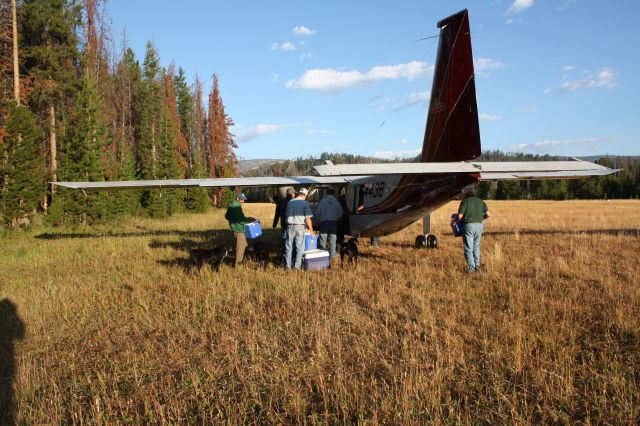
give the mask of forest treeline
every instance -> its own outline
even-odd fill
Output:
[[[561,200],[576,199],[624,199],[637,198],[640,194],[640,158],[627,156],[603,156],[596,159],[589,159],[601,165],[616,169],[623,169],[614,174],[583,179],[561,180],[481,182],[478,188],[478,195],[486,199],[508,200],[529,199]],[[519,153],[506,153],[496,150],[483,152],[478,161],[542,161],[569,160],[569,158],[546,155],[539,155]]]
[[[637,198],[640,194],[640,157],[604,156],[594,160],[596,163],[609,167],[622,170],[615,174],[587,179],[563,180],[481,182],[477,191],[482,198],[504,200],[529,199],[547,199],[556,200],[579,199],[620,199]],[[313,166],[323,164],[328,160],[336,164],[358,164],[409,161],[401,160],[394,161],[349,154],[324,152],[318,157],[299,157],[295,159],[263,164],[244,172],[243,176],[285,176],[308,173]],[[565,157],[519,153],[507,153],[497,150],[484,151],[478,161],[548,161],[569,160]],[[263,191],[258,191],[259,195],[268,193]]]
[[[336,164],[358,164],[381,163],[388,163],[394,161],[381,159],[373,157],[342,153],[332,153],[324,152],[318,157],[309,156],[307,157],[298,157],[294,159],[286,160],[278,160],[271,162],[266,162],[256,167],[247,170],[240,174],[247,177],[286,176],[298,175],[308,173],[315,165],[325,164],[326,161],[330,161]]]
[[[189,86],[184,70],[174,64],[161,67],[159,53],[151,41],[147,43],[144,58],[138,59],[124,38],[116,44],[106,16],[104,0],[5,0],[0,5],[0,217],[5,226],[14,227],[27,223],[33,214],[39,212],[51,224],[93,224],[133,214],[162,217],[181,211],[204,211],[211,203],[219,205],[228,194],[221,190],[208,191],[204,189],[127,191],[91,193],[87,196],[79,191],[57,188],[48,182],[223,177],[236,175],[235,141],[228,128],[234,123],[225,111],[216,74],[212,76],[212,88],[205,102],[202,80],[197,76]]]

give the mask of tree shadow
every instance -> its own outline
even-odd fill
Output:
[[[15,405],[13,389],[13,383],[16,372],[16,365],[14,341],[24,338],[25,332],[25,328],[24,324],[18,315],[16,306],[9,299],[5,298],[0,303],[0,424],[5,425],[15,425]]]
[[[197,238],[210,238],[223,231],[219,230],[190,231],[172,230],[152,230],[142,229],[138,231],[106,232],[91,232],[85,233],[67,232],[55,233],[57,232],[42,233],[35,236],[35,238],[45,240],[76,239],[107,238],[111,237],[126,238],[130,238],[152,236],[181,236]]]

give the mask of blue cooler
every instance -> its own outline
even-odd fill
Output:
[[[452,223],[451,226],[455,237],[461,237],[463,233],[463,226],[462,222],[458,222],[456,223]],[[455,213],[451,215],[452,221],[452,222],[456,220],[458,215],[459,214]]]
[[[318,249],[317,248],[317,243],[318,235],[315,235],[313,238],[309,232],[305,232],[305,251],[314,250]]]
[[[328,269],[330,264],[330,259],[329,252],[325,250],[311,250],[303,252],[304,269],[309,271],[320,270]]]
[[[255,221],[255,222],[245,224],[245,234],[246,238],[250,239],[254,239],[262,235],[262,230],[259,221]]]

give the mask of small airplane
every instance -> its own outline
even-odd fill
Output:
[[[619,171],[590,162],[577,160],[569,161],[476,162],[481,153],[478,112],[476,100],[475,81],[468,11],[465,9],[438,22],[439,43],[422,152],[418,162],[374,164],[345,164],[335,165],[330,162],[316,166],[305,176],[203,179],[189,179],[89,182],[57,182],[56,185],[85,191],[92,190],[215,187],[293,187],[310,186],[333,187],[345,206],[345,235],[376,238],[394,233],[423,218],[423,234],[416,236],[415,247],[437,247],[437,237],[431,233],[430,213],[457,197],[464,189],[475,187],[481,180],[519,180],[572,179],[607,175]]]

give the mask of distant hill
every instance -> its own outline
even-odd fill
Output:
[[[277,162],[283,162],[287,160],[281,159],[252,159],[250,160],[240,160],[238,163],[238,171],[242,174],[253,169],[256,169],[263,165],[268,165],[273,164]]]

